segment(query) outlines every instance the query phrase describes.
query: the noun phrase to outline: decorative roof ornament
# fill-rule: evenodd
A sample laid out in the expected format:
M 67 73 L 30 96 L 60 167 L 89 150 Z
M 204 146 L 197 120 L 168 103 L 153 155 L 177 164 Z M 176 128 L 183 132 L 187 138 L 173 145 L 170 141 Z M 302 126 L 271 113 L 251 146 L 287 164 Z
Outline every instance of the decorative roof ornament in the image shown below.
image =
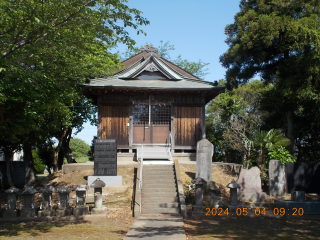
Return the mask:
M 149 52 L 158 54 L 158 49 L 152 46 L 153 45 L 146 44 L 146 45 L 141 47 L 140 49 L 141 51 L 145 51 L 149 53 Z
M 149 64 L 145 70 L 145 71 L 152 72 L 159 71 L 159 69 L 154 65 L 156 64 L 152 63 L 150 64 Z

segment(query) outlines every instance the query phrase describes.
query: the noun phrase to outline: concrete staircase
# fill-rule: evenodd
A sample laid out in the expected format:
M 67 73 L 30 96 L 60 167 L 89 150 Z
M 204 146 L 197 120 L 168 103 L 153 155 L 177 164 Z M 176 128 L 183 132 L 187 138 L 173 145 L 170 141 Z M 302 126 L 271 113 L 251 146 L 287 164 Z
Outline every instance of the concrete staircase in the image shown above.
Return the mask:
M 179 204 L 175 174 L 173 165 L 144 165 L 143 168 L 142 186 L 141 197 L 142 204 L 141 214 L 179 214 Z

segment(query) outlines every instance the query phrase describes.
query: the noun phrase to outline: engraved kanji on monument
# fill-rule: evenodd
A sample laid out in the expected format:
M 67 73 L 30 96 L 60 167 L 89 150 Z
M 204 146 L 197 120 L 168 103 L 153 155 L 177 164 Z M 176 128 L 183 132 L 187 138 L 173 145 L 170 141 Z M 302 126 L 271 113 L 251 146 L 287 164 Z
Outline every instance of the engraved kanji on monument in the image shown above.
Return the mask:
M 97 176 L 117 176 L 117 144 L 116 139 L 97 139 L 95 140 L 94 149 L 94 175 Z
M 196 178 L 199 177 L 203 178 L 206 181 L 212 181 L 212 170 L 211 163 L 212 165 L 213 148 L 213 144 L 209 141 L 207 139 L 203 139 L 197 142 L 196 166 Z

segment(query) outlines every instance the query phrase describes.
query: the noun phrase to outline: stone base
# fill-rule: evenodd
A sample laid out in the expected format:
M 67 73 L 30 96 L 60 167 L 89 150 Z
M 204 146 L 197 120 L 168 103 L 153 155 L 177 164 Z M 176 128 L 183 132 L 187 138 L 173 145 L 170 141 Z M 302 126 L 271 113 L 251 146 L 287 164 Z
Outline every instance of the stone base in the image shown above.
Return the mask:
M 54 216 L 55 215 L 53 210 L 52 210 L 46 209 L 48 210 L 42 210 L 38 211 L 38 215 L 39 217 L 43 217 Z
M 278 208 L 280 211 L 280 208 L 284 208 L 285 210 L 285 216 L 292 216 L 293 213 L 297 214 L 299 217 L 299 208 L 302 208 L 303 210 L 303 214 L 301 215 L 310 214 L 320 214 L 320 202 L 318 201 L 308 201 L 300 202 L 281 200 L 275 200 L 274 203 L 274 208 Z M 300 210 L 300 215 L 302 212 L 302 210 Z M 296 208 L 298 210 L 296 210 L 292 208 Z
M 257 193 L 240 193 L 242 192 L 238 193 L 238 199 L 239 201 L 250 202 L 264 202 L 266 197 L 265 198 L 265 193 L 261 192 L 262 193 L 255 192 Z
M 122 186 L 122 176 L 88 176 L 88 186 L 89 186 L 98 178 L 106 184 L 106 186 Z
M 205 207 L 203 206 L 193 205 L 192 210 L 192 216 L 199 217 L 201 216 L 205 216 Z
M 2 215 L 3 218 L 14 218 L 18 217 L 18 210 L 3 210 Z
M 100 208 L 92 208 L 91 211 L 91 215 L 105 215 L 106 213 L 106 208 L 104 207 Z
M 242 209 L 243 207 L 244 206 L 240 204 L 236 206 L 230 205 L 228 205 L 228 211 L 231 212 L 236 212 L 237 209 L 240 208 Z
M 56 216 L 59 217 L 70 216 L 71 214 L 71 209 L 57 209 L 55 213 Z
M 36 212 L 35 209 L 22 209 L 20 215 L 21 218 L 29 218 L 34 217 L 36 216 Z
M 89 207 L 87 206 L 85 207 L 77 207 L 73 209 L 73 215 L 77 217 L 77 216 L 88 215 L 89 213 Z

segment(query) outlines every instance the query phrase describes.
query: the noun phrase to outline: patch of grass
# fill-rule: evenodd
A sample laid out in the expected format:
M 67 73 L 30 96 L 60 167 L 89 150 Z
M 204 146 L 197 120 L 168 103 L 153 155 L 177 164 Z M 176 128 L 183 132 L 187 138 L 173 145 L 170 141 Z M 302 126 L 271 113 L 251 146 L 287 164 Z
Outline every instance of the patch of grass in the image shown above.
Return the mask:
M 86 157 L 81 157 L 75 158 L 76 162 L 79 163 L 84 163 L 89 161 L 89 157 L 85 156 Z

